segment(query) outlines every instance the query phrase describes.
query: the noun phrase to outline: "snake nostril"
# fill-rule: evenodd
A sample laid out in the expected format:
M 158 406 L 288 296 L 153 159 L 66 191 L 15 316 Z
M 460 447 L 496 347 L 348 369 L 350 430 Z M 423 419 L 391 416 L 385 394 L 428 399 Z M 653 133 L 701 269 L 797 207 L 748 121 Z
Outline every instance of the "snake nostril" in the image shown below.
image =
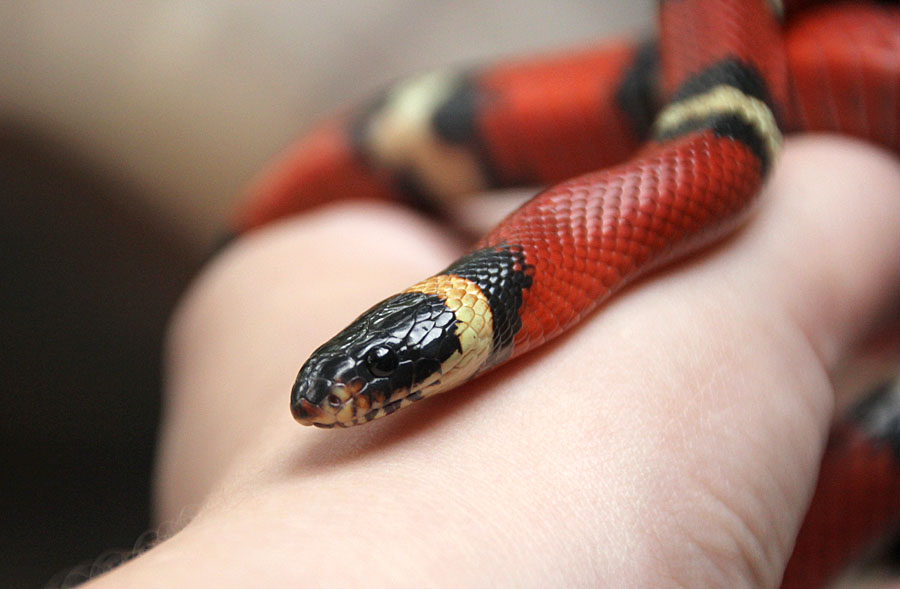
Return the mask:
M 340 408 L 343 403 L 342 399 L 337 395 L 332 393 L 328 395 L 327 400 L 330 407 L 335 408 Z

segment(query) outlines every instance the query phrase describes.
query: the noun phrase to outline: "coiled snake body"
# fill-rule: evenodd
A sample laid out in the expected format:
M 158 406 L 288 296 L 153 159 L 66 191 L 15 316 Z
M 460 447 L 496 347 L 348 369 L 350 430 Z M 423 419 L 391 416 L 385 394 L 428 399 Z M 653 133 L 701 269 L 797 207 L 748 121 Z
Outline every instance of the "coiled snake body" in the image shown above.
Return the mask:
M 239 234 L 320 203 L 346 197 L 411 201 L 431 209 L 453 195 L 501 187 L 542 184 L 552 186 L 519 208 L 447 269 L 374 306 L 314 353 L 301 369 L 291 395 L 291 409 L 298 422 L 325 427 L 356 425 L 383 417 L 415 401 L 448 390 L 509 359 L 533 349 L 574 325 L 620 288 L 646 272 L 715 241 L 738 226 L 778 156 L 782 131 L 831 130 L 862 137 L 900 152 L 900 9 L 886 4 L 839 3 L 805 11 L 766 0 L 662 0 L 659 44 L 622 43 L 466 72 L 433 72 L 399 83 L 363 107 L 330 119 L 303 139 L 259 178 L 236 218 L 233 230 Z M 893 492 L 856 543 L 890 520 L 900 505 L 900 413 L 889 400 L 899 394 L 882 394 L 894 437 L 858 434 L 862 418 L 833 440 L 836 469 L 863 454 L 881 464 L 880 476 Z M 820 565 L 818 576 L 791 565 L 784 584 L 816 586 L 834 567 Z M 801 536 L 816 537 L 819 524 L 812 514 Z M 818 494 L 829 493 L 828 482 L 841 477 L 823 477 Z M 837 565 L 844 553 L 828 558 Z

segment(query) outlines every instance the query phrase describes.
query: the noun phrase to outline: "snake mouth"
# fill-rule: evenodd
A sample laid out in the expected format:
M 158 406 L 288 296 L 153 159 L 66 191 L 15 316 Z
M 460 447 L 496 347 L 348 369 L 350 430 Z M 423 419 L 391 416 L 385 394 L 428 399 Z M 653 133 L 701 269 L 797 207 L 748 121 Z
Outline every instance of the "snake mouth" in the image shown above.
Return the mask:
M 291 411 L 295 420 L 303 425 L 310 425 L 322 428 L 349 427 L 362 424 L 392 413 L 421 396 L 411 392 L 407 389 L 392 394 L 390 402 L 383 404 L 377 403 L 373 405 L 369 395 L 359 393 L 361 386 L 358 382 L 348 385 L 320 379 L 301 381 L 296 385 L 291 405 Z M 314 401 L 321 398 L 319 402 Z
M 292 407 L 295 419 L 302 424 L 315 426 L 321 428 L 331 429 L 336 426 L 346 428 L 367 423 L 391 414 L 416 400 L 422 398 L 419 394 L 406 392 L 402 397 L 389 402 L 379 407 L 375 407 L 363 412 L 358 405 L 354 408 L 354 400 L 349 401 L 338 413 L 330 413 L 310 403 L 301 401 L 296 410 Z
M 310 425 L 321 428 L 330 429 L 336 426 L 347 427 L 364 424 L 383 416 L 389 415 L 402 407 L 404 402 L 411 403 L 410 395 L 390 402 L 379 408 L 372 409 L 366 413 L 348 420 L 340 420 L 337 415 L 328 413 L 321 408 L 305 399 L 301 400 L 291 406 L 291 411 L 295 420 L 303 425 Z
M 364 424 L 384 416 L 389 415 L 397 410 L 402 406 L 404 402 L 409 402 L 410 395 L 408 394 L 401 398 L 390 402 L 379 408 L 375 408 L 346 424 L 338 424 L 346 427 Z

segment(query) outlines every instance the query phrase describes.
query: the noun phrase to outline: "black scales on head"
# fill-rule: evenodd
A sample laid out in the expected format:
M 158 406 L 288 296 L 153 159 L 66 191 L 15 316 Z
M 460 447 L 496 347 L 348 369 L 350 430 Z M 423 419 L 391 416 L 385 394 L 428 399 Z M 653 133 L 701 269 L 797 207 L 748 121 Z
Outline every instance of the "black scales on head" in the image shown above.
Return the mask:
M 301 423 L 323 427 L 346 426 L 363 423 L 393 412 L 405 401 L 410 402 L 420 397 L 418 390 L 441 377 L 442 363 L 460 349 L 454 313 L 435 295 L 410 292 L 394 296 L 380 303 L 363 314 L 344 330 L 316 350 L 299 371 L 291 396 L 291 409 L 295 419 Z

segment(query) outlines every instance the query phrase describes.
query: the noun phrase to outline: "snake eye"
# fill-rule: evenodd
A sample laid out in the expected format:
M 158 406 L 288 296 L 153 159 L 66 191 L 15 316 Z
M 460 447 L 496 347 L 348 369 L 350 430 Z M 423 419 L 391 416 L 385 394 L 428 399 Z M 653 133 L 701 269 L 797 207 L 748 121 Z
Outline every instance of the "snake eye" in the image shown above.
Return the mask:
M 388 376 L 397 368 L 399 361 L 397 354 L 390 348 L 383 346 L 379 346 L 372 349 L 368 354 L 366 359 L 367 365 L 371 373 L 377 377 L 384 377 Z

